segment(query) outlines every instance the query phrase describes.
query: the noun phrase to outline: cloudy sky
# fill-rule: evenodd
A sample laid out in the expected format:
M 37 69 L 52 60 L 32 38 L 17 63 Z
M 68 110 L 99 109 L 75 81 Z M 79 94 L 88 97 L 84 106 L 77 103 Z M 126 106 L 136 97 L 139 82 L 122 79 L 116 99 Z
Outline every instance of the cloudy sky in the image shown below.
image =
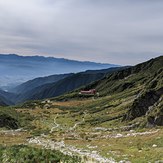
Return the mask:
M 0 53 L 16 53 L 22 55 L 42 55 L 81 60 L 87 60 L 99 62 L 106 62 L 124 65 L 129 64 L 135 64 L 163 54 L 163 0 L 0 0 Z

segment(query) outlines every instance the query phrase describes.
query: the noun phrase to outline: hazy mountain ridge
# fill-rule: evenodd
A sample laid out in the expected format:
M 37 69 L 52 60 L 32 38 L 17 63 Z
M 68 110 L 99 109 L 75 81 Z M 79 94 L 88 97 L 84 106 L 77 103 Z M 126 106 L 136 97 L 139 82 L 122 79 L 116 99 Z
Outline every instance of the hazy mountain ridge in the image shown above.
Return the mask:
M 38 56 L 20 56 L 13 54 L 6 55 L 0 54 L 0 63 L 1 61 L 0 70 L 1 75 L 0 79 L 1 83 L 0 84 L 1 88 L 3 86 L 7 87 L 9 85 L 22 83 L 35 78 L 38 77 L 42 77 L 57 74 L 61 74 L 79 72 L 84 71 L 90 69 L 90 70 L 97 69 L 101 69 L 113 67 L 116 67 L 116 65 L 110 64 L 105 64 L 90 62 L 83 62 L 59 58 L 48 57 Z
M 9 100 L 12 99 L 15 95 L 11 93 L 6 92 L 2 90 L 0 90 L 0 106 L 2 106 L 13 105 L 14 103 Z
M 12 89 L 11 90 L 11 91 L 16 93 L 18 94 L 22 94 L 31 90 L 37 87 L 47 84 L 54 83 L 69 76 L 73 75 L 73 73 L 69 73 L 71 74 L 67 74 L 53 75 L 45 77 L 42 77 L 36 78 L 32 80 L 30 80 Z
M 2 96 L 0 96 L 0 106 L 7 106 L 7 103 L 5 101 L 7 100 Z

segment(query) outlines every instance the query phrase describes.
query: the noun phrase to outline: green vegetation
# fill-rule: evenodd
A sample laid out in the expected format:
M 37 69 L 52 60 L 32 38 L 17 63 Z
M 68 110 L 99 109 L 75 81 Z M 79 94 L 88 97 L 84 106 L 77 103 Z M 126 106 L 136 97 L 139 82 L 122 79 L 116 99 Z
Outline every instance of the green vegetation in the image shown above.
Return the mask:
M 32 119 L 32 116 L 29 116 L 29 114 L 23 114 L 20 112 L 18 112 L 14 109 L 16 108 L 10 107 L 0 107 L 0 127 L 4 127 L 8 129 L 16 129 L 22 127 L 27 127 L 29 123 L 29 121 L 33 120 Z
M 17 145 L 9 147 L 0 146 L 0 162 L 3 163 L 9 162 L 12 163 L 19 163 L 17 162 L 24 163 L 37 163 L 35 162 L 42 163 L 57 163 L 61 162 L 66 163 L 76 163 L 80 162 L 80 159 L 78 157 L 74 157 L 62 154 L 61 152 L 53 150 L 43 149 L 42 149 L 31 147 L 24 145 Z

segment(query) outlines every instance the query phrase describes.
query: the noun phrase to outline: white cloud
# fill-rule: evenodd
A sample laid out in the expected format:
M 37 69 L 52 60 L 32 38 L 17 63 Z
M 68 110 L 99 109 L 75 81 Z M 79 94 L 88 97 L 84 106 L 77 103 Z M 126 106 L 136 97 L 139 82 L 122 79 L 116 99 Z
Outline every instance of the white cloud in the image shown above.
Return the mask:
M 0 0 L 0 53 L 15 53 L 31 55 L 34 54 L 47 55 L 84 60 L 89 60 L 105 62 L 111 62 L 121 64 L 134 64 L 158 55 L 163 52 L 163 45 L 162 47 L 163 39 L 163 22 L 162 18 L 163 14 L 163 1 L 159 0 L 155 1 L 151 0 L 116 0 L 54 0 Z

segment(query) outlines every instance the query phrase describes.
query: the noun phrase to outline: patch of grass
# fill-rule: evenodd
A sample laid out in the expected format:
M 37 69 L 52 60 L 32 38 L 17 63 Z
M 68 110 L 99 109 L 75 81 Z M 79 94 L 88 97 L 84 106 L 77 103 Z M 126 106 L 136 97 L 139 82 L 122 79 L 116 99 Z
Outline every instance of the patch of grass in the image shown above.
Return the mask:
M 42 149 L 31 147 L 24 145 L 16 145 L 14 146 L 8 147 L 0 146 L 0 162 L 4 163 L 9 162 L 15 163 L 19 162 L 32 163 L 40 162 L 39 163 L 43 162 L 46 163 L 57 163 L 61 162 L 66 163 L 66 162 L 71 163 L 78 163 L 80 162 L 80 158 L 73 156 L 71 156 L 65 155 L 58 151 L 46 149 Z

